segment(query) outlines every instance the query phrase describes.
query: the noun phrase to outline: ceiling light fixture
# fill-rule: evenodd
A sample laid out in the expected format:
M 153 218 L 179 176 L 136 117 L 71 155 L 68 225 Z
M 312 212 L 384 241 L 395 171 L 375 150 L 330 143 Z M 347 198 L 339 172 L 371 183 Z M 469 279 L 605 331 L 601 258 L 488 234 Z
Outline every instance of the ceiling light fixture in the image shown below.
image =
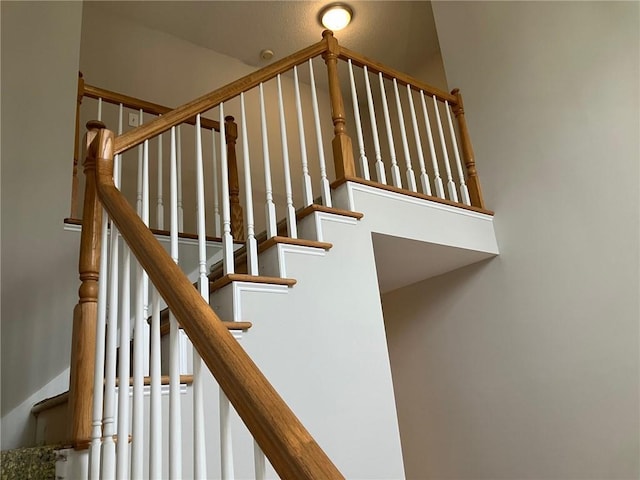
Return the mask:
M 335 3 L 326 6 L 320 11 L 319 16 L 320 22 L 324 27 L 333 31 L 338 31 L 344 29 L 351 21 L 353 17 L 353 12 L 352 8 L 345 4 Z

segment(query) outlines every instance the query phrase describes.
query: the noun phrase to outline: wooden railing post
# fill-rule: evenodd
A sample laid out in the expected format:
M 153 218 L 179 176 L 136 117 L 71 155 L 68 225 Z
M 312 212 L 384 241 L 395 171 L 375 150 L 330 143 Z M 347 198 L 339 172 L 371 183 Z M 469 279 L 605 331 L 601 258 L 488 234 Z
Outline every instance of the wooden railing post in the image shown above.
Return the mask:
M 480 183 L 475 163 L 475 158 L 464 114 L 464 109 L 462 96 L 458 88 L 451 91 L 451 94 L 457 97 L 457 102 L 452 106 L 455 116 L 458 121 L 460 138 L 467 175 L 467 185 L 471 202 L 472 205 L 480 208 L 484 208 L 484 202 Z
M 71 199 L 70 218 L 75 219 L 79 218 L 78 213 L 78 173 L 77 175 L 80 152 L 80 109 L 84 93 L 84 80 L 82 72 L 78 72 L 78 78 L 77 93 L 75 134 L 73 158 L 73 169 L 72 184 Z
M 327 66 L 329 89 L 331 104 L 332 118 L 334 126 L 334 137 L 332 141 L 332 147 L 334 159 L 336 180 L 356 176 L 354 157 L 351 138 L 346 133 L 346 115 L 339 80 L 337 63 L 339 54 L 339 46 L 337 41 L 330 30 L 325 30 L 322 35 L 327 44 L 327 50 L 323 54 L 323 58 Z
M 231 214 L 231 233 L 234 240 L 239 241 L 244 241 L 244 227 L 243 210 L 240 204 L 240 194 L 238 170 L 236 154 L 236 149 L 237 133 L 238 129 L 233 116 L 225 116 L 225 139 L 227 146 L 228 176 L 229 194 Z
M 87 126 L 84 172 L 86 177 L 79 261 L 79 276 L 81 283 L 79 290 L 79 301 L 74 309 L 70 371 L 69 394 L 70 441 L 74 447 L 80 449 L 88 447 L 91 434 L 91 425 L 95 355 L 98 289 L 101 242 L 102 216 L 102 208 L 97 195 L 96 182 L 96 155 L 95 148 L 92 144 L 100 129 L 105 127 L 102 122 L 90 121 Z

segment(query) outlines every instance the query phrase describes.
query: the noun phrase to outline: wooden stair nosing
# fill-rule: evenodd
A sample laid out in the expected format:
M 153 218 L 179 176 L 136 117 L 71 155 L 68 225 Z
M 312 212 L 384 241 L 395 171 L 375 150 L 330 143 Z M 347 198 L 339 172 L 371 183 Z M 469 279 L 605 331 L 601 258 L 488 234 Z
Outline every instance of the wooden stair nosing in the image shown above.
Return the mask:
M 213 292 L 233 282 L 237 282 L 260 283 L 276 285 L 283 285 L 291 287 L 297 283 L 296 279 L 289 278 L 271 277 L 255 275 L 242 274 L 232 273 L 233 274 L 228 274 L 210 283 L 210 291 Z
M 233 331 L 247 331 L 252 327 L 252 323 L 247 321 L 222 321 L 222 323 L 228 330 Z M 165 308 L 161 314 L 160 333 L 162 337 L 170 333 L 169 310 Z M 163 318 L 162 314 L 166 311 Z M 179 328 L 183 328 L 180 325 Z

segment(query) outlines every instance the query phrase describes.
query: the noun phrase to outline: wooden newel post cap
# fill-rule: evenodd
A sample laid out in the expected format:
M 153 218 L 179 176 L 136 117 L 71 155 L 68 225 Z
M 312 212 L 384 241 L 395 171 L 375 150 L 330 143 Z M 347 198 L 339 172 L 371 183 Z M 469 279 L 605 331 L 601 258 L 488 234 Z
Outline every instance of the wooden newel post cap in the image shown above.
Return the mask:
M 325 38 L 329 36 L 333 37 L 334 36 L 334 32 L 331 30 L 327 29 L 322 32 L 322 37 Z
M 102 121 L 96 120 L 92 120 L 87 122 L 86 126 L 87 130 L 97 130 L 106 128 L 106 126 Z
M 235 118 L 233 116 L 229 115 L 224 117 L 226 122 L 230 122 L 230 123 L 235 121 Z

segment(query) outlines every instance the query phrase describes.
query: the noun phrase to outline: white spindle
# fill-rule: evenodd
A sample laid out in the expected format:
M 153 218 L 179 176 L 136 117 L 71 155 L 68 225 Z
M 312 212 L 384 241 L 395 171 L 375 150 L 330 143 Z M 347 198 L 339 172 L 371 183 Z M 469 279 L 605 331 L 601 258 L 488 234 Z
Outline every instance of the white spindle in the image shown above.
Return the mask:
M 438 108 L 438 102 L 436 96 L 432 95 L 438 129 L 444 161 L 447 178 L 447 187 L 449 194 L 449 198 L 456 203 L 458 200 L 458 196 L 452 176 L 449 157 L 448 154 L 441 120 Z
M 420 171 L 420 179 L 423 193 L 430 195 L 432 194 L 429 179 L 426 170 L 420 135 L 411 88 L 409 84 L 407 84 L 407 88 L 408 102 L 410 107 L 410 111 L 418 158 Z
M 363 66 L 364 74 L 366 93 L 370 119 L 371 123 L 372 135 L 373 136 L 376 171 L 378 182 L 383 184 L 387 184 L 385 168 L 382 159 L 379 138 L 375 109 L 367 66 Z
M 130 430 L 129 421 L 130 399 L 129 392 L 130 370 L 130 343 L 131 339 L 130 322 L 130 290 L 131 286 L 130 279 L 131 253 L 127 245 L 123 243 L 122 297 L 120 303 L 121 310 L 120 319 L 120 343 L 118 363 L 118 377 L 119 381 L 118 398 L 118 437 L 122 439 L 128 439 Z M 129 441 L 119 441 L 116 446 L 117 463 L 116 468 L 116 479 L 123 480 L 129 479 Z
M 265 458 L 264 454 L 255 440 L 254 441 L 254 456 L 255 476 L 255 480 L 264 480 L 266 476 L 266 465 Z
M 223 270 L 225 275 L 234 273 L 235 269 L 233 251 L 233 239 L 231 233 L 230 202 L 229 198 L 228 169 L 228 162 L 226 146 L 225 142 L 223 141 L 226 137 L 224 110 L 224 104 L 220 103 L 219 108 L 220 136 L 221 140 L 220 144 L 221 160 L 222 210 L 223 232 L 222 238 L 223 256 Z
M 181 125 L 178 125 L 176 130 L 177 130 L 176 136 L 177 146 L 177 197 L 178 219 L 178 232 L 184 232 L 184 212 L 183 205 L 182 182 L 182 153 L 181 130 Z
M 252 189 L 250 163 L 248 140 L 248 133 L 246 123 L 246 114 L 245 109 L 244 92 L 240 94 L 241 115 L 241 130 L 244 164 L 244 177 L 247 230 L 247 266 L 249 275 L 258 275 L 258 260 L 257 243 L 255 237 L 254 217 L 253 206 Z
M 119 264 L 119 239 L 115 224 L 109 222 L 111 227 L 109 239 L 109 253 L 108 294 L 109 299 L 107 320 L 106 339 L 103 420 L 103 442 L 101 454 L 101 479 L 115 479 L 116 456 L 114 437 L 115 433 L 116 379 L 117 333 L 118 323 L 118 288 L 119 274 L 118 270 Z
M 469 194 L 464 175 L 455 132 L 450 111 L 450 107 L 447 101 L 445 101 L 445 106 L 450 135 L 454 153 L 460 185 L 460 190 L 463 203 L 467 205 L 471 205 Z
M 170 362 L 169 370 L 170 382 L 169 415 L 169 479 L 174 480 L 182 477 L 182 445 L 181 422 L 180 381 L 180 340 L 178 324 L 174 316 L 170 311 Z M 178 197 L 178 175 L 176 133 L 176 127 L 171 128 L 170 165 L 170 254 L 175 263 L 178 263 L 178 238 L 179 220 Z
M 212 150 L 212 160 L 213 182 L 213 200 L 214 222 L 214 237 L 221 237 L 221 220 L 219 202 L 218 177 L 218 164 L 216 142 L 215 138 L 216 136 L 216 131 L 211 128 Z
M 127 245 L 123 241 L 123 248 L 121 296 L 119 303 L 115 302 L 116 308 L 120 308 L 119 340 L 118 361 L 118 417 L 117 430 L 118 438 L 129 438 L 129 389 L 130 367 L 130 258 L 130 251 Z M 129 443 L 120 441 L 116 445 L 115 479 L 127 480 L 129 472 Z M 116 187 L 120 189 L 122 169 L 121 155 L 117 154 L 114 160 L 114 182 Z M 123 105 L 120 103 L 118 127 L 118 135 L 123 132 Z M 118 233 L 115 226 L 112 223 L 113 235 L 117 237 Z
M 141 478 L 143 474 L 144 438 L 144 375 L 148 372 L 149 362 L 149 343 L 148 326 L 146 321 L 148 309 L 147 301 L 148 285 L 148 277 L 142 266 L 138 264 L 136 280 L 136 299 L 135 306 L 136 310 L 134 327 L 133 380 L 133 411 L 132 440 L 132 463 L 131 478 Z M 148 157 L 148 139 L 143 144 L 141 207 L 141 219 L 148 227 L 149 211 L 149 180 Z
M 398 118 L 400 128 L 402 145 L 407 169 L 406 173 L 407 175 L 407 182 L 410 190 L 414 192 L 417 190 L 415 176 L 412 167 L 405 125 L 403 112 L 396 78 L 393 78 L 393 84 L 397 108 Z
M 379 82 L 381 95 L 382 99 L 383 111 L 387 135 L 389 145 L 391 164 L 391 174 L 394 187 L 402 188 L 401 176 L 396 157 L 395 148 L 392 131 L 388 105 L 384 84 L 383 74 L 380 71 L 379 76 Z
M 156 289 L 152 286 L 151 329 L 150 394 L 150 422 L 149 443 L 148 447 L 149 451 L 149 478 L 160 480 L 162 477 L 162 415 L 161 382 L 161 344 L 160 321 L 160 296 Z
M 107 233 L 108 217 L 106 211 L 103 210 L 102 223 L 100 269 L 102 273 L 99 285 L 97 311 L 95 360 L 93 393 L 92 426 L 89 460 L 89 474 L 91 480 L 98 479 L 100 475 L 100 462 L 102 438 L 102 420 L 104 389 L 105 340 L 106 326 L 107 291 L 108 277 L 107 273 L 108 251 Z
M 445 198 L 444 187 L 440 174 L 434 144 L 431 126 L 427 109 L 424 93 L 421 89 L 420 94 L 421 104 L 426 125 L 426 129 L 434 173 L 434 182 L 436 194 L 439 198 Z
M 332 207 L 332 203 L 329 183 L 326 170 L 326 165 L 320 120 L 317 96 L 312 59 L 310 59 L 309 62 L 310 78 L 312 102 L 318 152 L 321 180 L 321 192 L 323 204 L 328 207 Z
M 138 147 L 138 160 L 137 179 L 136 202 L 136 211 L 140 217 L 142 215 L 143 181 L 143 166 L 144 148 L 144 144 L 140 144 Z M 144 121 L 144 114 L 142 108 L 139 111 L 139 125 L 142 125 Z
M 271 175 L 271 168 L 269 150 L 267 124 L 264 97 L 263 85 L 261 82 L 259 86 L 260 100 L 261 128 L 265 178 L 266 203 L 265 206 L 267 229 L 267 237 L 271 238 L 277 235 L 277 227 L 275 206 L 273 198 Z
M 279 110 L 280 128 L 282 149 L 286 202 L 286 216 L 288 235 L 291 238 L 297 238 L 297 229 L 295 213 L 295 209 L 293 203 L 288 147 L 288 143 L 286 129 L 286 124 L 283 98 L 281 82 L 281 76 L 277 75 L 278 100 Z
M 103 100 L 100 96 L 100 98 L 98 98 L 97 118 L 98 122 L 102 120 L 102 108 Z
M 158 149 L 157 172 L 157 217 L 156 221 L 158 230 L 164 230 L 164 210 L 163 187 L 163 146 L 162 133 L 158 137 Z
M 348 66 L 352 100 L 354 115 L 358 145 L 359 153 L 359 159 L 363 176 L 366 180 L 370 180 L 370 176 L 368 160 L 365 153 L 364 141 L 363 137 L 357 92 L 354 77 L 351 59 L 348 59 Z
M 297 69 L 294 65 L 294 88 L 296 108 L 298 124 L 300 148 L 301 150 L 302 176 L 303 174 L 302 180 L 303 202 L 305 207 L 311 205 L 313 202 L 313 195 L 312 191 L 311 178 L 309 173 L 305 135 L 304 128 L 302 111 L 302 107 Z
M 219 393 L 220 429 L 221 463 L 221 476 L 222 480 L 230 480 L 234 479 L 234 472 L 232 448 L 232 437 L 230 411 L 230 403 L 224 392 L 220 388 Z
M 207 303 L 209 302 L 209 280 L 207 276 L 206 251 L 206 232 L 204 178 L 204 168 L 202 150 L 201 117 L 199 113 L 196 117 L 196 157 L 197 223 L 199 278 L 198 282 L 200 294 Z M 204 417 L 202 365 L 202 361 L 197 351 L 193 349 L 194 380 L 193 385 L 193 403 L 194 411 L 193 422 L 194 444 L 194 478 L 203 480 L 206 476 L 206 460 L 204 429 Z

